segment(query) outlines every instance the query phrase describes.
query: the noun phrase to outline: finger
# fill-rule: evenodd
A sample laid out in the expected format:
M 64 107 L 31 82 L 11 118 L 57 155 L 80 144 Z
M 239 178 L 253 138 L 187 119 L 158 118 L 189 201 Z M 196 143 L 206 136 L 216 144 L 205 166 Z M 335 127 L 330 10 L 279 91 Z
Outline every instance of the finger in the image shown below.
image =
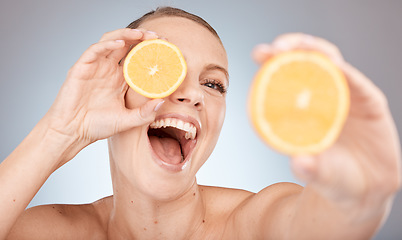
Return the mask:
M 122 28 L 124 29 L 119 29 L 109 32 L 106 33 L 101 37 L 100 42 L 104 41 L 120 39 L 124 40 L 129 44 L 138 43 L 138 41 L 151 39 L 158 38 L 158 34 L 154 32 L 150 31 L 145 30 L 147 29 L 138 28 L 140 29 Z
M 348 80 L 349 84 L 351 90 L 354 91 L 362 97 L 369 97 L 374 95 L 378 95 L 380 91 L 378 87 L 373 84 L 366 76 L 354 67 L 348 63 L 345 62 L 345 63 L 340 66 Z
M 107 57 L 117 62 L 121 62 L 120 61 L 127 53 L 132 45 L 136 45 L 137 44 L 143 39 L 144 35 L 143 31 L 136 29 L 132 29 L 127 28 L 123 29 L 120 29 L 110 32 L 104 34 L 100 40 L 100 42 L 112 40 L 121 39 L 125 41 L 125 46 L 122 48 L 116 51 L 111 52 Z
M 129 44 L 133 44 L 131 43 L 142 39 L 144 34 L 142 30 L 137 29 L 123 28 L 124 29 L 119 29 L 109 32 L 106 33 L 101 37 L 100 42 L 106 41 L 115 40 L 119 39 L 124 40 Z
M 78 63 L 84 63 L 86 64 L 94 62 L 99 59 L 108 55 L 113 51 L 119 49 L 123 48 L 125 46 L 125 42 L 122 40 L 111 40 L 107 41 L 96 43 L 90 46 L 81 56 L 77 62 Z
M 344 148 L 339 145 L 334 145 L 330 147 L 330 148 L 323 152 L 315 155 L 302 155 L 292 156 L 291 161 L 291 167 L 293 172 L 299 179 L 308 184 L 310 183 L 324 185 L 330 185 L 339 180 L 333 173 L 345 171 L 346 164 L 340 164 L 346 157 L 347 153 Z
M 326 163 L 323 163 L 324 161 L 316 156 L 302 155 L 304 156 L 295 156 L 291 158 L 291 165 L 292 171 L 297 178 L 303 182 L 308 186 L 311 187 L 327 197 L 333 198 L 334 197 L 340 199 L 333 194 L 338 189 L 343 187 L 345 182 L 343 178 L 348 177 L 343 175 L 347 169 L 340 169 L 335 165 Z M 343 172 L 342 176 L 339 172 Z
M 256 46 L 255 46 L 253 50 L 252 51 L 252 57 L 254 61 L 258 64 L 262 64 L 274 55 L 274 51 L 272 47 L 268 44 L 260 44 Z
M 164 100 L 162 99 L 154 99 L 149 101 L 139 108 L 133 109 L 127 109 L 127 110 L 122 118 L 121 118 L 119 126 L 121 126 L 121 127 L 120 131 L 124 131 L 134 127 L 136 127 L 151 123 L 155 119 L 156 113 L 160 108 L 164 102 Z
M 296 156 L 292 157 L 291 162 L 292 169 L 294 173 L 299 179 L 328 197 L 341 201 L 346 196 L 360 196 L 366 187 L 365 164 L 356 159 L 352 154 L 348 148 L 340 144 L 336 144 L 325 151 L 314 156 Z
M 148 31 L 144 29 L 139 29 L 142 30 L 144 34 L 143 39 L 143 40 L 147 40 L 159 38 L 158 34 L 152 31 Z
M 309 50 L 313 50 L 321 52 L 329 57 L 335 63 L 339 65 L 344 61 L 342 55 L 339 50 L 335 45 L 324 39 L 317 37 L 305 34 L 299 33 L 288 33 L 290 34 L 285 34 L 278 37 L 273 41 L 272 46 L 274 52 L 279 53 L 281 52 L 302 49 Z
M 148 40 L 158 38 L 158 36 L 156 33 L 144 30 L 145 29 L 126 29 L 126 31 L 112 32 L 107 36 L 110 37 L 119 37 L 119 34 L 123 34 L 130 35 L 130 32 L 141 33 L 141 37 L 139 38 L 135 38 L 127 39 L 123 38 L 121 39 L 125 39 L 126 43 L 125 47 L 117 51 L 114 51 L 108 55 L 108 58 L 112 59 L 119 62 L 126 56 L 132 47 L 136 45 L 140 42 L 146 40 Z
M 348 82 L 349 87 L 351 96 L 351 102 L 352 106 L 351 110 L 351 114 L 356 113 L 352 111 L 354 111 L 353 104 L 358 104 L 357 112 L 363 113 L 369 116 L 373 116 L 373 117 L 381 115 L 388 109 L 387 104 L 388 106 L 387 100 L 383 92 L 371 81 L 362 73 L 354 67 L 348 63 L 345 62 L 340 66 Z M 367 111 L 360 111 L 364 109 Z
M 316 166 L 314 158 L 311 156 L 305 155 L 301 155 L 303 156 L 296 156 L 291 158 L 291 167 L 294 174 L 297 178 L 306 183 L 310 182 L 314 177 L 314 175 L 316 171 Z

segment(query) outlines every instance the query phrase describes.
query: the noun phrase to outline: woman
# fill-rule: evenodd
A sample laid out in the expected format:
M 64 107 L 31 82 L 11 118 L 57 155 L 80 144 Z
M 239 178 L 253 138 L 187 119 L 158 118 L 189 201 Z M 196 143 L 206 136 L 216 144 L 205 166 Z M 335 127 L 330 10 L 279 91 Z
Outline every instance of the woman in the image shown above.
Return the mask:
M 216 32 L 203 19 L 178 9 L 161 8 L 130 24 L 130 29 L 121 29 L 105 34 L 100 41 L 87 49 L 69 72 L 67 78 L 50 110 L 26 138 L 0 166 L 0 187 L 2 191 L 0 198 L 0 238 L 17 239 L 342 239 L 366 239 L 373 235 L 387 215 L 391 205 L 393 196 L 400 186 L 400 149 L 396 131 L 383 94 L 363 75 L 344 61 L 335 46 L 321 39 L 301 34 L 290 34 L 278 37 L 271 45 L 259 45 L 253 53 L 255 60 L 260 63 L 280 52 L 300 48 L 312 49 L 328 54 L 348 78 L 352 96 L 351 112 L 340 138 L 329 150 L 316 156 L 299 156 L 292 159 L 293 172 L 307 184 L 305 188 L 289 183 L 274 184 L 256 194 L 241 190 L 201 186 L 196 183 L 195 174 L 210 155 L 216 143 L 224 120 L 226 91 L 229 81 L 227 72 L 228 64 L 225 50 Z M 108 137 L 114 195 L 90 204 L 80 205 L 46 205 L 24 210 L 35 194 L 52 172 L 70 160 L 87 145 Z M 127 87 L 123 79 L 121 61 L 131 46 L 151 38 L 163 38 L 179 46 L 189 66 L 186 79 L 176 92 L 162 100 L 148 100 Z M 162 120 L 175 124 L 186 123 L 197 133 L 194 139 L 182 140 L 183 131 L 173 127 L 168 130 L 150 129 L 149 125 Z M 162 137 L 166 132 L 174 133 L 177 139 Z M 177 150 L 181 141 L 182 151 Z

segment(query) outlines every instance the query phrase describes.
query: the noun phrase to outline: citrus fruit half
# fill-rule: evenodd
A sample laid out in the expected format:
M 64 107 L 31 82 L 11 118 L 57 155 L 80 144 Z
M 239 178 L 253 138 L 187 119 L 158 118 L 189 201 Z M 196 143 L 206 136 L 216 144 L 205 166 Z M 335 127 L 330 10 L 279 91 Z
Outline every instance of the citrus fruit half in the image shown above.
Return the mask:
M 134 90 L 145 97 L 152 98 L 163 98 L 173 93 L 183 81 L 187 72 L 187 66 L 184 58 L 178 47 L 171 43 L 160 39 L 153 39 L 141 42 L 138 44 L 130 51 L 125 59 L 123 69 L 124 77 L 128 85 Z
M 338 67 L 326 56 L 318 52 L 312 51 L 294 50 L 277 55 L 265 62 L 258 72 L 251 86 L 248 105 L 250 119 L 255 129 L 263 140 L 276 150 L 289 155 L 306 154 L 315 154 L 321 152 L 333 144 L 341 131 L 349 111 L 349 91 L 346 79 Z

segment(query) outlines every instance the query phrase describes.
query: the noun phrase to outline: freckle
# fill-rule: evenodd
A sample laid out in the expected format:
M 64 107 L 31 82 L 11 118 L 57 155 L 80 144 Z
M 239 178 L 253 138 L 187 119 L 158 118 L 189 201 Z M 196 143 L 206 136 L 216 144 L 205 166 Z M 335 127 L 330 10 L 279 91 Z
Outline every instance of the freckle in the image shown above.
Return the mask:
M 130 202 L 133 204 L 133 201 Z
M 53 209 L 56 209 L 54 208 L 56 207 L 52 206 Z
M 193 196 L 197 195 L 195 194 L 197 193 L 193 193 Z
M 62 214 L 62 212 L 58 210 L 59 213 Z
M 155 219 L 154 224 L 158 224 L 158 221 L 156 220 Z
M 204 218 L 202 222 L 205 223 L 205 222 Z
M 203 191 L 203 189 L 200 190 Z
M 16 202 L 16 199 L 13 199 L 13 202 Z
M 147 229 L 148 228 L 144 228 L 145 232 Z

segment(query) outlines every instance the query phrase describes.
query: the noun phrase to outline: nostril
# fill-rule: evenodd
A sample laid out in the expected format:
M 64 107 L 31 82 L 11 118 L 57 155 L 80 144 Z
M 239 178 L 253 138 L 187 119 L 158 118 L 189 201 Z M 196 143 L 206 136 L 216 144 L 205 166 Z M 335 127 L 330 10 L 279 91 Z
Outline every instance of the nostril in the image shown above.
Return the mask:
M 192 104 L 194 106 L 198 108 L 203 106 L 203 101 L 194 101 L 190 99 L 186 98 L 176 98 L 176 101 L 180 103 Z

